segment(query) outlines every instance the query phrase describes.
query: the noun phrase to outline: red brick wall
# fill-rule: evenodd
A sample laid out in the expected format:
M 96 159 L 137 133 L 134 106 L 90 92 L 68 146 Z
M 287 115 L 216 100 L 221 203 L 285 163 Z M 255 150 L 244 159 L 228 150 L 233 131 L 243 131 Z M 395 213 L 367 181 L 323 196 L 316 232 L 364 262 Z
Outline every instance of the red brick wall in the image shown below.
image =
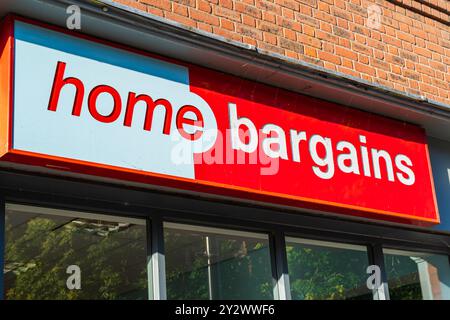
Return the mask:
M 450 105 L 450 26 L 444 23 L 449 20 L 450 1 L 444 0 L 424 0 L 420 1 L 406 0 L 387 1 L 383 0 L 174 0 L 115 0 L 118 2 L 177 22 L 231 39 L 256 46 L 262 49 L 298 59 L 406 92 L 422 95 Z M 375 4 L 381 9 L 381 24 L 370 27 L 368 7 Z

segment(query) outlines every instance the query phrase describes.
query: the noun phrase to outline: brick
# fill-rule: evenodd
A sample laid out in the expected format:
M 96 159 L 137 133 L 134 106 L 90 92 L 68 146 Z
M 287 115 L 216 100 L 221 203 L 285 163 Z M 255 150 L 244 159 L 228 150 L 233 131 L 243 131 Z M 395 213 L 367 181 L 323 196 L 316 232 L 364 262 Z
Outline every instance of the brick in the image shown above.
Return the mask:
M 317 28 L 319 27 L 319 21 L 309 16 L 301 14 L 297 14 L 296 16 L 296 20 L 300 22 L 311 26 Z M 450 45 L 450 42 L 449 43 Z
M 321 1 L 321 2 L 318 3 L 318 10 L 321 11 L 328 13 L 330 13 L 330 8 L 329 4 L 326 3 Z
M 384 51 L 376 50 L 374 50 L 374 56 L 376 59 L 383 60 L 384 58 Z
M 239 22 L 241 21 L 241 16 L 239 13 L 229 9 L 217 6 L 214 8 L 214 12 L 216 16 L 228 18 L 228 19 Z
M 385 70 L 386 71 L 391 71 L 390 64 L 385 61 L 384 61 L 380 59 L 372 58 L 370 60 L 370 65 L 379 69 Z
M 318 54 L 319 59 L 324 60 L 322 61 L 327 61 L 338 65 L 342 62 L 341 61 L 340 57 L 330 53 L 322 51 L 319 51 Z
M 350 31 L 366 36 L 369 36 L 370 34 L 370 33 L 369 29 L 360 26 L 356 24 L 351 23 L 350 25 L 349 23 L 350 29 Z
M 353 40 L 354 38 L 353 34 L 347 30 L 344 29 L 337 26 L 334 26 L 333 28 L 333 32 L 336 36 L 341 37 L 343 37 L 350 40 Z
M 148 13 L 162 17 L 164 16 L 164 11 L 158 8 L 152 7 L 147 7 L 146 10 Z
M 413 35 L 405 33 L 406 32 L 399 32 L 401 31 L 397 32 L 397 38 L 403 41 L 405 41 L 411 43 L 411 44 L 415 44 L 415 37 Z
M 143 0 L 142 3 L 147 4 L 151 6 L 159 8 L 163 10 L 171 11 L 172 6 L 172 2 L 168 0 Z
M 433 95 L 437 95 L 438 93 L 438 89 L 434 86 L 426 84 L 421 82 L 420 84 L 419 82 L 419 87 L 421 91 L 427 92 L 433 94 Z
M 272 23 L 276 23 L 276 15 L 274 13 L 266 11 L 263 11 L 262 14 L 262 19 L 265 21 Z
M 291 0 L 275 0 L 275 3 L 280 5 L 280 6 L 292 9 L 296 11 L 300 10 L 299 9 L 299 3 L 297 1 Z
M 336 25 L 336 17 L 334 17 L 334 16 L 320 11 L 316 11 L 314 14 L 314 18 L 315 18 L 322 21 L 330 23 Z
M 274 34 L 279 34 L 281 29 L 280 27 L 275 24 L 274 24 L 263 22 L 264 23 L 260 23 L 258 27 L 261 31 L 265 31 Z
M 424 40 L 428 40 L 430 34 L 425 31 L 418 28 L 410 28 L 410 34 L 414 34 L 413 35 L 420 38 Z
M 274 14 L 281 14 L 281 8 L 279 5 L 275 5 L 272 0 L 272 2 L 270 2 L 266 0 L 256 0 L 256 7 L 266 11 L 270 12 Z
M 197 24 L 197 28 L 204 31 L 212 33 L 213 31 L 213 30 L 212 26 L 206 23 L 198 22 Z
M 258 45 L 257 45 L 259 49 L 269 51 L 267 52 L 277 53 L 281 55 L 285 54 L 284 53 L 284 50 L 281 48 L 277 46 L 272 45 L 267 43 L 258 41 Z
M 233 1 L 231 0 L 219 0 L 218 2 L 219 6 L 224 7 L 222 8 L 233 9 Z
M 386 54 L 386 61 L 393 64 L 401 66 L 404 66 L 405 64 L 405 63 L 404 59 L 398 56 L 390 54 Z
M 346 20 L 339 18 L 335 19 L 337 20 L 337 26 L 344 29 L 348 29 L 349 27 L 349 22 Z
M 367 10 L 364 8 L 358 5 L 348 2 L 346 7 L 348 11 L 352 12 L 359 15 L 366 17 L 368 16 Z
M 295 52 L 288 50 L 286 50 L 284 54 L 288 57 L 294 59 L 298 59 L 299 56 L 300 55 Z
M 257 20 L 252 17 L 245 15 L 244 16 L 243 14 L 242 19 L 243 24 L 251 27 L 256 27 L 256 24 Z
M 250 37 L 255 39 L 258 40 L 263 40 L 263 32 L 257 29 L 245 26 L 239 25 L 236 29 L 236 31 L 244 36 Z
M 430 67 L 436 70 L 438 70 L 444 73 L 447 73 L 449 68 L 449 66 L 445 64 L 435 61 L 430 61 Z
M 304 15 L 306 15 L 312 17 L 313 13 L 313 9 L 309 6 L 307 6 L 302 4 L 301 3 L 299 12 Z
M 257 41 L 253 38 L 243 36 L 243 43 L 248 44 L 254 46 L 258 45 L 257 44 Z
M 424 74 L 431 76 L 429 77 L 434 77 L 435 75 L 435 71 L 431 68 L 427 66 L 419 64 L 416 66 L 416 70 L 421 73 Z
M 235 29 L 235 25 L 232 21 L 222 18 L 220 20 L 220 26 L 225 29 L 227 30 L 234 31 Z
M 187 6 L 191 7 L 195 7 L 196 5 L 196 0 L 171 0 L 174 4 L 176 3 Z
M 358 61 L 364 64 L 369 64 L 369 57 L 365 55 L 359 54 L 358 57 Z
M 187 17 L 169 12 L 165 12 L 164 15 L 165 18 L 178 22 L 185 25 L 189 27 L 196 27 L 197 23 L 193 20 Z
M 211 4 L 207 1 L 202 0 L 198 0 L 197 2 L 197 6 L 198 10 L 202 11 L 206 13 L 210 13 L 212 12 L 212 8 Z
M 280 41 L 280 46 L 283 48 L 288 49 L 295 52 L 302 54 L 304 53 L 304 47 L 301 43 L 293 41 L 283 38 L 281 38 Z
M 285 38 L 290 40 L 295 41 L 297 40 L 297 33 L 295 31 L 288 29 L 283 29 L 283 34 Z
M 379 41 L 374 40 L 370 38 L 368 39 L 367 40 L 367 44 L 368 46 L 383 52 L 387 49 L 385 44 Z
M 338 42 L 338 37 L 330 33 L 324 32 L 321 30 L 317 30 L 316 33 L 316 37 L 319 39 L 324 40 L 328 42 L 331 42 L 337 44 Z
M 180 15 L 187 16 L 188 16 L 188 7 L 175 3 L 173 5 L 173 12 Z
M 345 9 L 346 5 L 346 1 L 344 0 L 335 0 L 334 3 L 336 7 L 343 9 Z
M 333 27 L 333 25 L 329 23 L 322 21 L 320 21 L 320 30 L 328 33 L 332 33 Z
M 213 32 L 218 35 L 228 39 L 236 41 L 240 41 L 242 40 L 242 36 L 239 34 L 219 27 L 215 27 L 214 29 L 213 27 Z
M 449 89 L 449 85 L 448 83 L 435 78 L 432 78 L 432 81 L 431 81 L 434 86 L 444 89 L 448 90 Z
M 264 51 L 275 53 L 321 66 L 383 85 L 400 90 L 419 93 L 435 100 L 450 104 L 450 91 L 448 87 L 450 82 L 450 32 L 445 25 L 387 1 L 378 0 L 178 0 L 115 0 L 121 3 L 177 22 L 189 27 L 211 32 L 225 38 L 253 45 Z M 382 10 L 382 23 L 380 28 L 372 29 L 367 26 L 367 7 L 373 3 L 379 5 Z M 434 10 L 429 10 L 411 0 L 399 0 L 445 19 L 449 17 Z M 436 4 L 446 0 L 424 0 Z
M 312 37 L 302 34 L 300 34 L 298 38 L 298 42 L 299 41 L 310 46 L 320 49 L 322 48 L 322 45 L 321 41 L 316 38 Z
M 401 42 L 400 40 L 393 37 L 387 35 L 383 35 L 382 38 L 383 42 L 384 42 L 393 46 L 397 47 L 401 47 Z
M 349 59 L 345 58 L 342 58 L 342 66 L 347 68 L 352 69 L 353 67 L 353 61 Z
M 416 60 L 417 62 L 417 56 L 414 54 L 408 51 L 402 50 L 401 49 L 399 54 L 401 58 L 402 56 L 402 58 L 410 60 L 415 62 Z
M 444 55 L 444 48 L 434 43 L 428 42 L 426 44 L 427 49 L 428 49 L 434 52 L 438 53 L 442 55 Z
M 317 6 L 317 0 L 297 0 L 301 3 L 305 4 L 314 8 L 318 7 Z
M 307 35 L 312 36 L 316 35 L 315 34 L 315 28 L 314 28 L 310 26 L 305 24 L 305 25 L 302 26 L 302 32 Z
M 295 11 L 291 9 L 282 7 L 281 10 L 282 13 L 281 16 L 287 19 L 294 20 L 295 18 Z
M 357 52 L 362 53 L 368 55 L 373 55 L 373 49 L 367 46 L 356 43 L 353 43 L 352 45 L 352 49 Z
M 322 60 L 307 56 L 303 55 L 302 57 L 305 62 L 313 64 L 320 66 L 324 66 L 322 65 L 324 64 Z
M 271 33 L 263 32 L 263 41 L 267 42 L 268 43 L 273 45 L 277 45 L 277 36 L 276 36 Z M 290 40 L 285 40 L 288 41 Z
M 192 19 L 214 26 L 218 26 L 220 25 L 220 21 L 219 18 L 212 15 L 210 15 L 204 14 L 204 12 L 194 9 L 190 8 L 189 10 L 190 16 Z
M 408 82 L 408 80 L 404 77 L 396 73 L 388 73 L 388 79 L 390 80 L 404 84 L 407 84 Z
M 333 53 L 334 55 L 335 51 L 335 45 L 331 43 L 327 42 L 322 42 L 322 50 L 326 52 Z
M 305 54 L 312 57 L 316 57 L 318 56 L 318 52 L 317 49 L 309 46 L 304 46 L 304 54 Z
M 248 4 L 243 4 L 239 2 L 238 1 L 235 5 L 235 10 L 238 12 L 240 12 L 250 16 L 257 19 L 261 19 L 262 18 L 262 14 L 261 10 L 253 6 L 247 5 Z
M 377 76 L 377 77 L 382 79 L 387 80 L 388 76 L 387 72 L 386 72 L 382 70 L 378 69 L 376 70 Z
M 277 16 L 276 24 L 284 28 L 293 29 L 294 21 L 288 19 L 282 18 L 284 17 Z
M 353 60 L 357 60 L 358 56 L 358 54 L 353 51 L 346 48 L 341 47 L 339 46 L 335 46 L 336 54 L 342 57 L 344 57 Z
M 364 64 L 358 63 L 360 62 L 356 62 L 354 63 L 355 69 L 356 71 L 370 75 L 374 76 L 376 75 L 376 71 L 375 68 L 369 66 Z
M 371 30 L 370 33 L 371 38 L 377 41 L 381 41 L 382 40 L 381 33 L 377 31 L 373 30 Z
M 332 11 L 333 15 L 336 17 L 338 17 L 349 21 L 353 21 L 352 16 L 352 14 L 345 10 L 339 9 L 341 8 L 334 7 Z
M 414 53 L 420 55 L 424 57 L 431 58 L 432 56 L 432 55 L 431 51 L 420 47 L 415 47 L 414 49 Z

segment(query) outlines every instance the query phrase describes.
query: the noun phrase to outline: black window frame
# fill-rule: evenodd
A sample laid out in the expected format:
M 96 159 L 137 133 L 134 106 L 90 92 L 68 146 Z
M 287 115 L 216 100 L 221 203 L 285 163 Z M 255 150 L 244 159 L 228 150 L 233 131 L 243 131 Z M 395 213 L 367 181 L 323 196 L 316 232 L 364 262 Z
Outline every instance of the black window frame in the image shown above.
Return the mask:
M 402 225 L 391 225 L 360 219 L 339 216 L 332 213 L 317 213 L 305 212 L 300 209 L 226 199 L 213 198 L 209 196 L 188 194 L 173 190 L 161 190 L 147 186 L 95 180 L 89 178 L 59 177 L 45 173 L 32 173 L 14 170 L 0 169 L 0 235 L 3 240 L 0 241 L 0 266 L 3 270 L 5 203 L 11 203 L 83 211 L 104 214 L 145 219 L 147 224 L 148 250 L 147 257 L 150 268 L 153 299 L 166 299 L 163 223 L 170 222 L 269 234 L 272 273 L 276 284 L 275 299 L 287 300 L 291 298 L 290 293 L 285 242 L 285 236 L 353 244 L 367 246 L 369 263 L 379 265 L 382 271 L 383 293 L 373 291 L 375 299 L 389 299 L 382 249 L 386 247 L 402 250 L 427 252 L 448 255 L 450 264 L 450 253 L 447 245 L 450 241 L 450 235 L 424 228 L 420 229 Z M 3 299 L 3 271 L 0 275 L 0 299 Z

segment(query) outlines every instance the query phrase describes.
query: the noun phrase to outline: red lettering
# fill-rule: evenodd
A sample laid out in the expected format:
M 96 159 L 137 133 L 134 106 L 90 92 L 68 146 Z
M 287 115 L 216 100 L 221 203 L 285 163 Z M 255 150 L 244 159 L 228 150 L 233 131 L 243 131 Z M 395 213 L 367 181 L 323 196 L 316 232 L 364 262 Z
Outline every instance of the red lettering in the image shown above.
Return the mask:
M 115 121 L 120 117 L 122 109 L 122 100 L 119 92 L 113 87 L 106 85 L 98 85 L 92 89 L 89 93 L 87 101 L 89 111 L 92 117 L 98 121 L 105 123 L 111 123 Z M 173 113 L 173 107 L 169 101 L 161 98 L 154 101 L 149 95 L 143 94 L 139 94 L 129 91 L 127 99 L 123 126 L 132 127 L 133 116 L 135 107 L 138 102 L 144 102 L 146 105 L 146 110 L 143 129 L 147 131 L 151 131 L 155 109 L 161 105 L 164 109 L 164 120 L 162 133 L 170 136 Z M 59 98 L 62 88 L 67 84 L 73 85 L 76 89 L 76 93 L 73 105 L 72 115 L 76 116 L 80 116 L 83 104 L 85 90 L 83 82 L 79 79 L 72 77 L 64 78 L 66 63 L 58 61 L 55 73 L 53 85 L 48 106 L 48 110 L 53 111 L 57 110 Z M 204 120 L 201 111 L 193 105 L 184 105 L 177 113 L 175 121 L 178 130 L 181 136 L 189 140 L 197 140 L 203 135 Z M 107 115 L 100 114 L 97 107 L 98 97 L 102 94 L 108 94 L 113 100 L 112 111 Z M 184 127 L 186 125 L 192 126 L 192 133 L 187 132 Z M 187 113 L 191 113 L 191 117 L 186 117 Z
M 121 98 L 119 93 L 113 88 L 109 86 L 105 85 L 99 85 L 94 88 L 90 93 L 88 99 L 88 107 L 91 115 L 97 120 L 101 122 L 108 123 L 114 122 L 120 115 L 121 111 Z M 103 93 L 108 93 L 112 97 L 114 102 L 113 109 L 109 115 L 104 115 L 100 114 L 97 110 L 97 100 L 98 96 Z
M 132 123 L 133 116 L 135 104 L 140 101 L 145 102 L 147 106 L 144 124 L 144 130 L 151 131 L 153 116 L 154 111 L 157 106 L 163 106 L 165 109 L 165 113 L 163 130 L 163 134 L 169 135 L 170 134 L 172 114 L 173 113 L 172 106 L 168 100 L 164 99 L 159 99 L 155 101 L 149 96 L 144 94 L 137 95 L 133 92 L 129 92 L 124 122 L 124 125 L 130 127 Z
M 195 129 L 194 133 L 190 133 L 186 132 L 183 126 L 186 124 L 189 125 L 203 128 L 203 117 L 200 111 L 195 107 L 190 105 L 186 105 L 181 107 L 178 112 L 176 118 L 176 122 L 177 128 L 181 136 L 189 140 L 196 140 L 200 138 L 203 133 L 202 129 Z M 189 112 L 195 113 L 196 120 L 191 119 L 184 116 Z
M 72 115 L 76 116 L 80 116 L 83 101 L 84 93 L 84 86 L 81 80 L 73 77 L 69 77 L 64 79 L 64 75 L 66 63 L 58 61 L 57 65 L 55 75 L 48 107 L 48 110 L 52 111 L 56 111 L 58 104 L 61 90 L 65 85 L 70 84 L 76 87 L 76 93 L 75 98 L 72 109 Z

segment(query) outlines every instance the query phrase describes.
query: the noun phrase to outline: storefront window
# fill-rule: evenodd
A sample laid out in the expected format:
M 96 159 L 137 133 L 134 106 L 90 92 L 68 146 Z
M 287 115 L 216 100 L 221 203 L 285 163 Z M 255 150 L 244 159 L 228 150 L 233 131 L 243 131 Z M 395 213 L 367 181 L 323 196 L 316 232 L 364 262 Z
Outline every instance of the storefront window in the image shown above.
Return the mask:
M 274 282 L 272 277 L 268 235 L 252 233 L 168 223 L 164 225 L 167 297 L 173 299 L 273 299 Z
M 368 258 L 366 246 L 360 246 L 337 243 L 302 239 L 288 237 L 286 240 L 286 245 L 290 283 L 292 300 L 310 300 L 317 299 L 321 300 L 330 299 L 372 299 L 373 295 L 366 285 L 368 275 L 366 272 L 368 265 Z
M 63 210 L 8 204 L 6 210 L 5 265 L 4 267 L 5 299 L 148 299 L 148 288 L 146 256 L 146 229 L 144 220 L 114 217 Z
M 450 266 L 448 256 L 432 254 L 402 251 L 398 250 L 384 249 L 384 258 L 388 281 L 390 299 L 395 300 L 431 300 L 450 299 Z

